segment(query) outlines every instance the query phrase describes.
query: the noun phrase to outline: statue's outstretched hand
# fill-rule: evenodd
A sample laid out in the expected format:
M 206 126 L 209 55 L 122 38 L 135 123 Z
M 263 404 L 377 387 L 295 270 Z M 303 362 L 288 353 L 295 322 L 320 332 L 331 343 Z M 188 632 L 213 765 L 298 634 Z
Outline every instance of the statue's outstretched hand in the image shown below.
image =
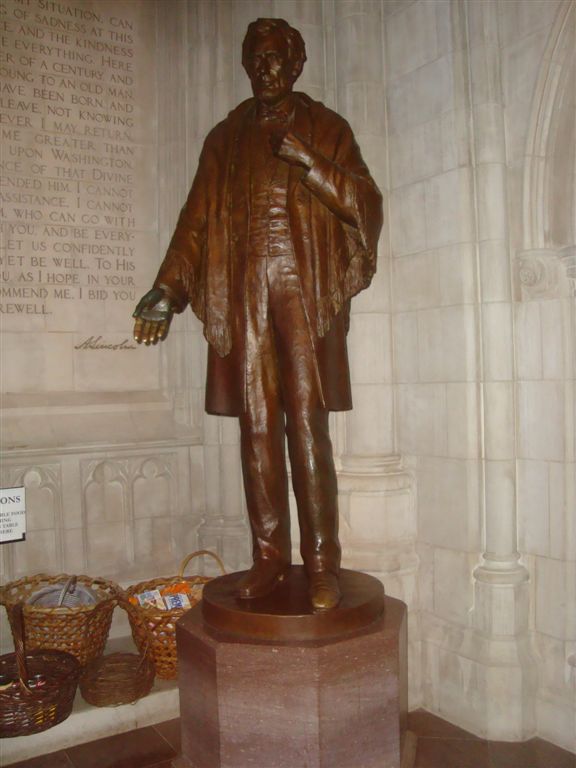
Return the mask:
M 151 290 L 145 294 L 139 302 L 133 314 L 135 321 L 133 336 L 137 343 L 155 344 L 165 339 L 168 333 L 173 314 L 173 310 L 169 299 L 163 289 L 158 287 Z

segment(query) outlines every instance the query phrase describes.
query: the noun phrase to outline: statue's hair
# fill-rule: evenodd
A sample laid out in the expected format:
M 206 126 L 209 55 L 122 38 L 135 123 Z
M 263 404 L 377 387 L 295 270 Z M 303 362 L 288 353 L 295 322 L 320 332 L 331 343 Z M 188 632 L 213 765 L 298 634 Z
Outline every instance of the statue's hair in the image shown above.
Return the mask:
M 273 31 L 277 31 L 285 38 L 288 48 L 288 54 L 290 59 L 293 64 L 293 68 L 295 79 L 300 75 L 306 58 L 305 43 L 299 31 L 289 25 L 284 19 L 276 18 L 258 18 L 257 20 L 249 24 L 242 46 L 242 64 L 247 71 L 248 61 L 253 49 L 255 42 L 258 38 L 266 35 Z

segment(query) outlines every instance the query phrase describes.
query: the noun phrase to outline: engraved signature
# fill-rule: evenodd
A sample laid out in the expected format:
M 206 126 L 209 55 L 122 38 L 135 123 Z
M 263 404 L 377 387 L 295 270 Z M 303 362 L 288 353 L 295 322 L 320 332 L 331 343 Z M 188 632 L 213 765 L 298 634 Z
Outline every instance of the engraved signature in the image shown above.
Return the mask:
M 117 343 L 112 343 L 108 342 L 101 336 L 90 336 L 75 346 L 74 349 L 79 350 L 108 350 L 113 351 L 136 350 L 137 346 L 131 343 L 130 339 L 126 338 Z

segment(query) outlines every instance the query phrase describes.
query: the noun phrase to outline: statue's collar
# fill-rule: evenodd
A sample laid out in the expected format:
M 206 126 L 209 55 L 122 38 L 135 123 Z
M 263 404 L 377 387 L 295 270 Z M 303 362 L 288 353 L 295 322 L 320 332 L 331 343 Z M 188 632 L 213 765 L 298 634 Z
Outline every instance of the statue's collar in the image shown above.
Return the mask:
M 256 120 L 263 122 L 276 123 L 286 125 L 290 124 L 293 120 L 295 108 L 295 98 L 293 94 L 289 94 L 281 103 L 274 105 L 267 105 L 262 102 L 256 102 Z

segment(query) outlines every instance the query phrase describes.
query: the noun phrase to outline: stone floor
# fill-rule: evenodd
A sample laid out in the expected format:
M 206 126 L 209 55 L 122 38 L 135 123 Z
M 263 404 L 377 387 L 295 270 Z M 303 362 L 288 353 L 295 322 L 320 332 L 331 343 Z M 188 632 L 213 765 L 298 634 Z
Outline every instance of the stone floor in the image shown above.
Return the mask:
M 420 710 L 410 714 L 410 728 L 418 735 L 418 747 L 415 768 L 576 768 L 576 755 L 537 738 L 523 743 L 488 742 L 472 735 L 427 712 Z M 173 719 L 162 723 L 80 745 L 47 755 L 14 764 L 9 768 L 171 768 L 171 759 L 179 751 L 179 719 Z

